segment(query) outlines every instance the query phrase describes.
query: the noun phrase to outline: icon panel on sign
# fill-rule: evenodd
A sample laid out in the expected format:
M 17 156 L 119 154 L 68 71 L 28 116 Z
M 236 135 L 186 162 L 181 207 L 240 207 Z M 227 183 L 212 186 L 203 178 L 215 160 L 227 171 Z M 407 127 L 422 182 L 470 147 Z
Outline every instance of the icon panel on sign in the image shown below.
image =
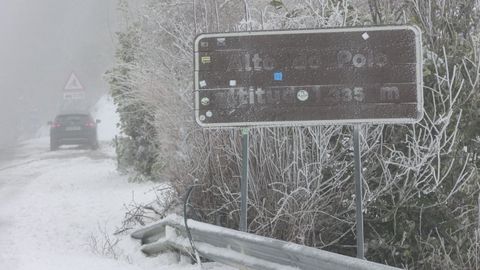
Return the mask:
M 217 45 L 218 47 L 222 47 L 226 46 L 226 38 L 217 38 Z
M 209 56 L 205 56 L 201 57 L 201 60 L 202 64 L 210 64 L 211 62 L 211 57 Z
M 273 76 L 274 76 L 274 80 L 277 81 L 282 81 L 283 79 L 283 72 L 275 72 Z

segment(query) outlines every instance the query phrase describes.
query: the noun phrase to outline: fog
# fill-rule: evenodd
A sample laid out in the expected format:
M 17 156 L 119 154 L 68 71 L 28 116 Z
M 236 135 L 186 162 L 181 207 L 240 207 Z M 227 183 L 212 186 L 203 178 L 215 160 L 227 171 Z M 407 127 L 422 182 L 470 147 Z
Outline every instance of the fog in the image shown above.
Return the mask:
M 84 87 L 87 105 L 91 105 L 109 89 L 101 76 L 112 64 L 115 46 L 116 16 L 116 0 L 0 0 L 0 150 L 5 154 L 6 148 L 11 148 L 18 138 L 32 137 L 38 129 L 54 116 L 63 102 L 63 89 L 71 73 L 75 72 Z

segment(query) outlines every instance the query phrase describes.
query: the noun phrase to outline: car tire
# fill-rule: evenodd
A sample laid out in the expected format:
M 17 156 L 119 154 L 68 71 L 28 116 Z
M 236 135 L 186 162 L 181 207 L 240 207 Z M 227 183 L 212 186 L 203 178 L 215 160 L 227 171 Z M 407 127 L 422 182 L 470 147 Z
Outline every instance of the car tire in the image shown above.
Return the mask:
M 91 142 L 90 146 L 92 150 L 97 150 L 99 148 L 99 144 L 98 141 L 96 141 L 92 143 Z

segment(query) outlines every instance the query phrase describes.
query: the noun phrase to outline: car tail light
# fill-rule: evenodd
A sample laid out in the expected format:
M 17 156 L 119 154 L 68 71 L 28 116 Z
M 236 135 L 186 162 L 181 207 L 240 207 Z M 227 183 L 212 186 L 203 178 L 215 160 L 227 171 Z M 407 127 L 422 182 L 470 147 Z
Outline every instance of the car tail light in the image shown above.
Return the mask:
M 88 128 L 94 128 L 95 127 L 95 123 L 90 121 L 88 122 L 84 125 Z
M 53 122 L 55 123 L 52 123 L 51 127 L 53 128 L 57 128 L 61 127 L 61 124 L 57 122 Z

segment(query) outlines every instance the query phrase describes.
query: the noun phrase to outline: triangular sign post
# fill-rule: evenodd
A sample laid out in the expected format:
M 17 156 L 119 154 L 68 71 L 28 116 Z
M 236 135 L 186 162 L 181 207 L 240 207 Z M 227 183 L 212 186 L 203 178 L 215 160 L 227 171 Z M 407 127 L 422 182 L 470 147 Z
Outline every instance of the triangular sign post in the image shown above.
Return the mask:
M 72 72 L 64 88 L 65 91 L 83 91 L 84 89 L 82 85 L 76 75 Z

